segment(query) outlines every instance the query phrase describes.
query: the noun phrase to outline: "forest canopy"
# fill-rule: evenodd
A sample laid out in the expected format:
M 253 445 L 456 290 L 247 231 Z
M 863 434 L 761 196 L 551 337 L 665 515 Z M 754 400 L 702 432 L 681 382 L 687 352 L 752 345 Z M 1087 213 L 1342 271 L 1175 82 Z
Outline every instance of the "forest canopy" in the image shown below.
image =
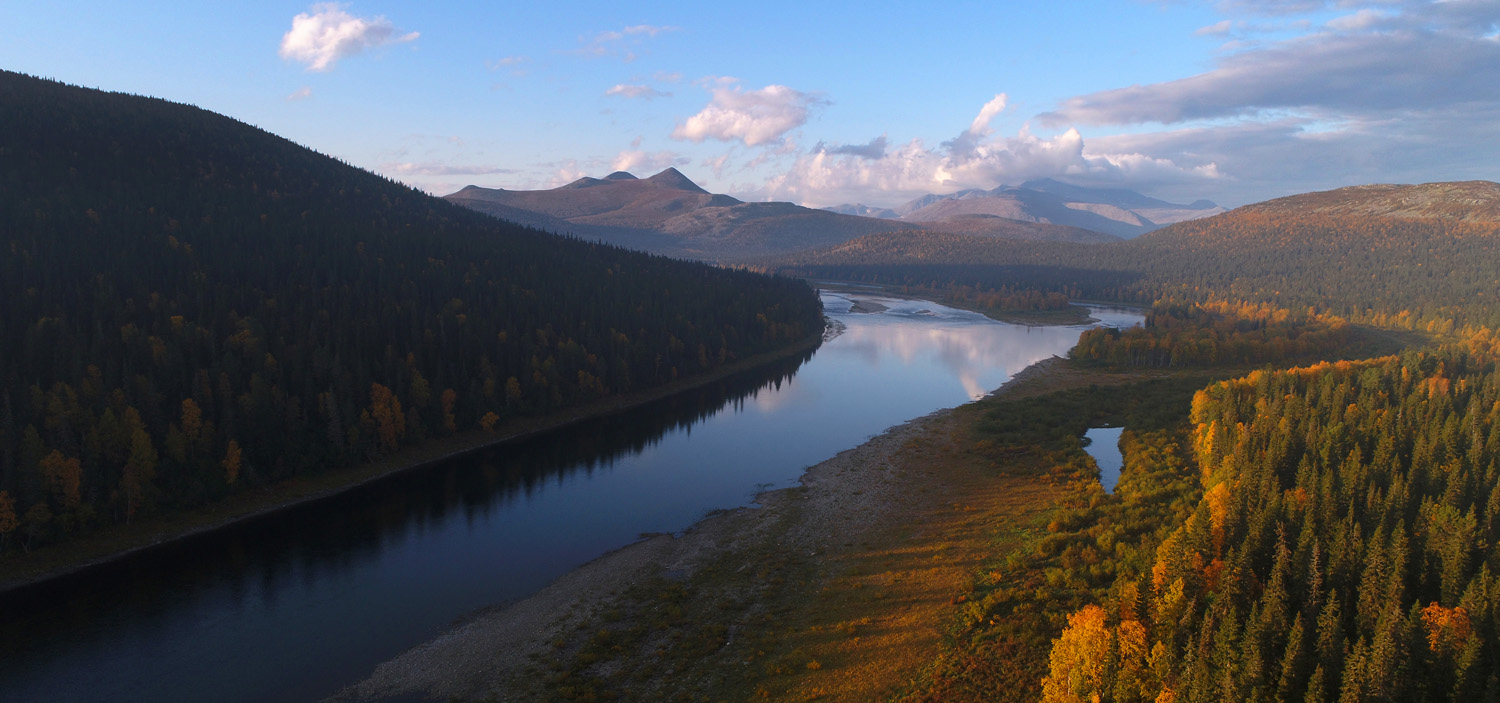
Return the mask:
M 820 302 L 805 282 L 666 259 L 530 230 L 460 208 L 220 115 L 163 100 L 95 91 L 3 71 L 0 76 L 0 278 L 7 295 L 0 296 L 0 539 L 24 547 L 148 514 L 194 506 L 246 487 L 367 460 L 417 442 L 700 374 L 727 363 L 803 341 L 822 330 Z

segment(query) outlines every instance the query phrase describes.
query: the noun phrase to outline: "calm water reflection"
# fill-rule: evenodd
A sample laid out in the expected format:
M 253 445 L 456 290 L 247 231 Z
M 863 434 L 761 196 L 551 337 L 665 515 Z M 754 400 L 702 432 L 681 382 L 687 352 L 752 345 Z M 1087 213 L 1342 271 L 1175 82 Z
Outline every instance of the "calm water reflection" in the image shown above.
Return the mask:
M 244 526 L 0 602 L 0 701 L 313 700 L 364 676 L 378 663 L 444 630 L 468 612 L 526 596 L 568 570 L 650 532 L 680 531 L 711 510 L 746 505 L 759 489 L 792 485 L 804 469 L 899 422 L 980 396 L 1029 364 L 1070 349 L 1081 329 L 1013 327 L 928 302 L 878 299 L 889 309 L 877 314 L 851 313 L 849 296 L 825 293 L 826 312 L 847 329 L 812 355 L 663 402 L 373 485 L 324 503 Z M 1129 311 L 1098 311 L 1105 324 L 1132 325 L 1141 319 Z
M 1085 432 L 1086 443 L 1084 449 L 1095 461 L 1100 470 L 1100 482 L 1106 493 L 1112 493 L 1118 482 L 1123 465 L 1123 455 L 1119 444 L 1123 428 L 1116 427 L 1112 428 L 1091 428 Z

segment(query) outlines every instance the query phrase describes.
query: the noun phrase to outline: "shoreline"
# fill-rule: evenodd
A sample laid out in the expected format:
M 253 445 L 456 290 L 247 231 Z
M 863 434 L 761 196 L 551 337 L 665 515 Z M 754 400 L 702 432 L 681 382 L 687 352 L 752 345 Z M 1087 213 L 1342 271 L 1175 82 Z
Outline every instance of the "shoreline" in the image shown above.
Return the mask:
M 512 419 L 492 433 L 477 429 L 430 441 L 363 464 L 246 491 L 217 502 L 174 515 L 163 516 L 104 534 L 98 533 L 48 547 L 58 549 L 27 568 L 26 560 L 42 551 L 0 558 L 0 569 L 16 572 L 0 578 L 0 600 L 58 580 L 73 578 L 166 546 L 204 537 L 216 532 L 267 518 L 288 510 L 314 504 L 386 479 L 581 422 L 620 413 L 818 349 L 829 337 L 828 320 L 825 316 L 825 329 L 782 349 L 724 365 L 710 373 L 653 388 L 610 397 L 536 417 Z
M 872 530 L 889 529 L 887 517 L 911 499 L 909 470 L 892 458 L 929 438 L 972 401 L 902 422 L 805 470 L 796 485 L 757 493 L 751 506 L 711 513 L 677 535 L 656 533 L 607 553 L 572 570 L 526 598 L 494 608 L 478 610 L 440 634 L 380 664 L 368 675 L 325 700 L 339 702 L 490 697 L 495 700 L 532 700 L 541 694 L 527 668 L 558 649 L 558 645 L 624 594 L 665 575 L 669 581 L 686 582 L 715 565 L 744 560 L 741 571 L 755 561 L 742 555 L 766 548 L 816 557 L 862 538 Z M 1065 358 L 1054 356 L 1029 365 L 985 396 L 992 397 L 1053 375 Z
M 979 314 L 1001 323 L 1030 327 L 1064 327 L 1099 323 L 1098 319 L 1087 312 L 1089 306 L 1133 310 L 1144 313 L 1150 307 L 1133 304 L 1091 300 L 1070 300 L 1067 309 L 1047 311 L 1014 311 L 1005 313 L 984 310 L 950 301 L 937 301 L 933 297 L 900 292 L 888 286 L 841 281 L 807 279 L 808 283 L 820 291 L 847 295 L 853 298 L 860 296 L 883 297 L 905 300 L 919 300 Z M 852 309 L 851 312 L 879 312 L 872 309 Z M 867 300 L 870 305 L 885 307 Z M 1082 318 L 1076 313 L 1083 310 Z

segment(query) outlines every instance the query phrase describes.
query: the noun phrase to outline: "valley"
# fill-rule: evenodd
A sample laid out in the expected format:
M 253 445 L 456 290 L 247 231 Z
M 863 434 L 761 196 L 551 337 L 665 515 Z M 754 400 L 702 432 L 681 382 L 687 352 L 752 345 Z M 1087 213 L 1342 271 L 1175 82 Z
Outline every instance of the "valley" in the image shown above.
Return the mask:
M 1500 700 L 1500 138 L 1497 132 L 1500 8 L 1491 2 L 1206 3 L 973 6 L 957 12 L 819 4 L 623 6 L 369 5 L 126 7 L 83 0 L 76 7 L 22 6 L 6 13 L 12 41 L 0 43 L 0 635 L 0 701 L 657 702 L 1375 703 Z

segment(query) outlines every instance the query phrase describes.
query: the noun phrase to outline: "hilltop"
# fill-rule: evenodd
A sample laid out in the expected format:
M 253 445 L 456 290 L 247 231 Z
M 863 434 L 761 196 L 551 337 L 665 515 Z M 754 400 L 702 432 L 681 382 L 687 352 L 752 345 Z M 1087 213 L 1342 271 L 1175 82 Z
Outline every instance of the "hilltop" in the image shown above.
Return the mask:
M 1500 184 L 1486 181 L 1428 183 L 1415 185 L 1377 184 L 1356 186 L 1280 198 L 1248 206 L 1240 210 L 1249 213 L 1282 213 L 1344 215 L 1384 217 L 1408 220 L 1441 220 L 1472 223 L 1500 224 Z

